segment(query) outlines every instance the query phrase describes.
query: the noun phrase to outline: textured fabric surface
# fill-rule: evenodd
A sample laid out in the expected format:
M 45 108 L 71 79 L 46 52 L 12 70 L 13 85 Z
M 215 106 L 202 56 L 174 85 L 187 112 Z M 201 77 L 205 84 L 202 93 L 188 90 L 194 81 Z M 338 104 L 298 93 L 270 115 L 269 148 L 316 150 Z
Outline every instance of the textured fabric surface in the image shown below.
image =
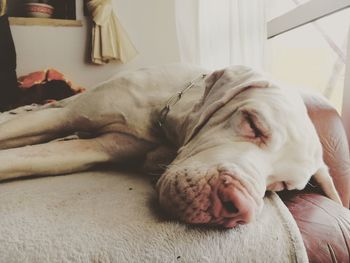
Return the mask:
M 18 77 L 19 95 L 17 99 L 11 107 L 11 109 L 19 107 L 25 105 L 29 105 L 35 103 L 39 104 L 43 104 L 66 98 L 85 91 L 85 88 L 79 86 L 74 83 L 68 79 L 64 74 L 53 68 L 32 72 L 26 75 Z
M 154 190 L 149 178 L 140 175 L 107 170 L 56 177 L 51 177 L 9 182 L 0 184 L 0 213 L 1 217 L 0 232 L 0 262 L 10 263 L 15 262 L 171 262 L 307 262 L 306 252 L 299 231 L 293 218 L 277 195 L 273 194 L 265 199 L 265 207 L 258 221 L 232 230 L 224 230 L 195 227 L 168 220 L 159 212 Z

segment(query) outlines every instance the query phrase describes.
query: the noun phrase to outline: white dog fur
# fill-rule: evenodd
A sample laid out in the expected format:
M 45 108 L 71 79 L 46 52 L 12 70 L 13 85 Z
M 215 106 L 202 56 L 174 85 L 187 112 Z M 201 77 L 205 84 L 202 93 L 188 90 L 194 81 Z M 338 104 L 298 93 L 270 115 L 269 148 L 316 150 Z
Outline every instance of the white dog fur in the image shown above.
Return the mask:
M 0 125 L 0 180 L 33 175 L 56 175 L 85 170 L 98 163 L 109 162 L 121 162 L 125 160 L 148 155 L 150 159 L 160 159 L 154 155 L 159 151 L 164 154 L 163 144 L 166 139 L 177 151 L 176 157 L 159 180 L 157 186 L 161 205 L 173 215 L 188 223 L 206 223 L 232 227 L 242 223 L 248 223 L 256 217 L 261 209 L 262 199 L 266 190 L 279 191 L 285 189 L 303 189 L 312 175 L 329 197 L 337 202 L 341 202 L 322 157 L 322 148 L 314 127 L 307 114 L 306 108 L 299 94 L 293 90 L 277 86 L 249 68 L 237 66 L 211 73 L 183 95 L 180 101 L 171 108 L 161 129 L 157 125 L 161 111 L 169 97 L 181 90 L 192 80 L 208 71 L 192 66 L 176 65 L 158 68 L 144 69 L 120 74 L 95 88 L 84 93 L 50 105 L 41 107 L 36 111 L 16 115 Z M 89 135 L 84 139 L 61 141 L 51 141 L 57 138 L 66 136 L 75 132 L 82 132 Z

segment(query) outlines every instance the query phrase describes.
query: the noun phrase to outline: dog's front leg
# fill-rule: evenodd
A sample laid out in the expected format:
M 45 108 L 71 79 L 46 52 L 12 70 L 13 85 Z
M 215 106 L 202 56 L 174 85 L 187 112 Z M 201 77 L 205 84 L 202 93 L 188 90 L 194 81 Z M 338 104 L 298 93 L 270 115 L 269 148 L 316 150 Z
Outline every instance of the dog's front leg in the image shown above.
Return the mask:
M 57 141 L 48 143 L 5 150 L 0 151 L 0 180 L 10 179 L 20 177 L 35 175 L 54 175 L 65 174 L 85 170 L 98 163 L 117 161 L 121 161 L 144 155 L 155 146 L 152 144 L 134 137 L 124 134 L 113 133 L 105 134 L 93 139 L 81 139 L 66 141 Z
M 46 108 L 46 109 L 35 111 L 20 115 L 5 122 L 0 124 L 0 149 L 6 149 L 40 143 L 49 141 L 58 137 L 65 133 L 69 133 L 72 128 L 70 122 L 68 111 L 63 108 Z

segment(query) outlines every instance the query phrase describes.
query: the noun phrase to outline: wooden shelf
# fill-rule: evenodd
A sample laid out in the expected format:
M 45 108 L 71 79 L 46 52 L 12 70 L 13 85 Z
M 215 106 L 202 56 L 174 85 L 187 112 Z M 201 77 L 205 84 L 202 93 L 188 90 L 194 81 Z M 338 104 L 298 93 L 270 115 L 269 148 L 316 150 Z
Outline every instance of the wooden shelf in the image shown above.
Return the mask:
M 31 26 L 35 25 L 44 26 L 56 26 L 75 27 L 81 27 L 82 25 L 82 21 L 80 20 L 72 20 L 60 19 L 42 18 L 22 17 L 10 17 L 9 19 L 10 25 L 20 25 Z

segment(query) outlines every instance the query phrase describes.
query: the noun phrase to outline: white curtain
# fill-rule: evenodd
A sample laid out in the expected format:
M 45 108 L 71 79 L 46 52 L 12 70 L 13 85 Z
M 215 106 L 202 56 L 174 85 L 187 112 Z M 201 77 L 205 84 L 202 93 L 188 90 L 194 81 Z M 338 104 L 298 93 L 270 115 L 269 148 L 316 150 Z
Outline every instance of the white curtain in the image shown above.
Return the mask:
M 266 27 L 264 11 L 264 0 L 175 0 L 176 21 L 178 41 L 181 59 L 184 62 L 201 65 L 210 69 L 217 69 L 236 64 L 248 65 L 258 69 L 264 69 L 264 55 L 266 36 Z
M 7 1 L 5 0 L 0 0 L 0 16 L 3 16 L 6 12 L 6 5 Z
M 113 5 L 112 0 L 87 0 L 87 5 L 94 23 L 92 30 L 92 47 L 91 58 L 93 63 L 98 64 L 105 64 L 114 61 L 121 61 L 122 63 L 126 63 L 135 57 L 138 53 L 119 21 L 113 9 Z

